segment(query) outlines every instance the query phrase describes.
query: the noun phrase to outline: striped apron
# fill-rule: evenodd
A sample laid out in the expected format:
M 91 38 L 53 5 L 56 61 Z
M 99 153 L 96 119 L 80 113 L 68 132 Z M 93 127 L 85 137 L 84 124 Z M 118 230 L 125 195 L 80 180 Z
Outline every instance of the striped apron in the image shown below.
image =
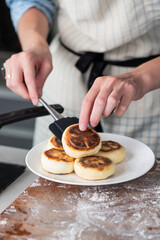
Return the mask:
M 79 117 L 81 105 L 83 99 L 87 92 L 88 79 L 92 68 L 92 63 L 86 72 L 82 74 L 75 66 L 79 56 L 69 51 L 60 43 L 60 39 L 67 47 L 77 53 L 83 54 L 88 51 L 93 52 L 104 53 L 104 59 L 108 61 L 125 61 L 130 59 L 146 57 L 160 54 L 160 2 L 156 0 L 130 0 L 70 0 L 60 0 L 58 11 L 58 34 L 51 43 L 50 47 L 53 58 L 53 63 L 54 69 L 47 79 L 43 89 L 43 98 L 50 103 L 60 103 L 65 109 L 63 116 L 75 116 Z M 141 99 L 131 103 L 127 111 L 122 117 L 110 116 L 101 120 L 103 131 L 106 132 L 124 135 L 137 139 L 148 145 L 154 152 L 157 157 L 160 157 L 160 88 L 147 94 Z M 36 120 L 34 139 L 34 145 L 52 135 L 47 126 L 53 121 L 51 116 L 46 116 Z M 118 66 L 109 64 L 103 69 L 103 75 L 116 75 L 127 72 L 133 67 Z

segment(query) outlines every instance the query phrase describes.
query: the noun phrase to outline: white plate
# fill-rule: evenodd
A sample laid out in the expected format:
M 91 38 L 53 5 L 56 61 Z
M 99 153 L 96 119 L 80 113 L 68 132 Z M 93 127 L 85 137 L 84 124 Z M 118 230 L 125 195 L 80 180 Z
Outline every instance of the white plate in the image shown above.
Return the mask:
M 114 175 L 105 180 L 92 181 L 84 180 L 79 177 L 74 173 L 63 175 L 59 175 L 48 173 L 41 168 L 41 156 L 46 147 L 48 140 L 42 142 L 31 149 L 28 153 L 26 157 L 26 163 L 28 167 L 32 172 L 41 177 L 49 180 L 61 183 L 77 185 L 93 186 L 98 185 L 107 185 L 120 183 L 132 180 L 137 178 L 143 175 L 149 171 L 153 166 L 155 161 L 155 157 L 151 149 L 147 146 L 141 142 L 131 138 L 125 136 L 113 134 L 104 133 L 100 133 L 101 139 L 102 141 L 107 140 L 111 140 L 115 141 L 119 143 L 125 147 L 127 152 L 125 159 L 121 162 L 116 165 L 116 170 Z

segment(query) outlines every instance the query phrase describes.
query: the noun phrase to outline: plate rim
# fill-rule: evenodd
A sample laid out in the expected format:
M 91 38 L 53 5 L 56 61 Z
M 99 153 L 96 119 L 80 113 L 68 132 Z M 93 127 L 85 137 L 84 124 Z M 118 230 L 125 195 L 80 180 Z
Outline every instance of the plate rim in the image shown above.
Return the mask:
M 52 178 L 51 178 L 40 173 L 31 168 L 30 164 L 28 162 L 28 157 L 31 153 L 35 149 L 40 145 L 44 145 L 45 142 L 47 145 L 47 142 L 49 139 L 44 140 L 39 143 L 31 148 L 26 155 L 25 160 L 25 162 L 30 171 L 37 175 L 38 176 L 53 182 L 61 183 L 65 184 L 81 186 L 101 186 L 108 185 L 119 184 L 127 182 L 129 182 L 143 176 L 154 166 L 155 162 L 155 156 L 151 148 L 142 142 L 136 139 L 123 135 L 116 134 L 112 133 L 99 133 L 100 137 L 103 137 L 103 135 L 107 135 L 113 137 L 119 137 L 131 140 L 132 141 L 136 142 L 142 145 L 150 151 L 150 153 L 152 156 L 149 167 L 143 171 L 143 173 L 130 179 L 125 179 L 119 182 L 120 181 L 117 181 L 107 182 L 108 179 L 92 181 L 87 180 L 83 179 L 80 178 L 81 181 L 83 180 L 84 182 L 77 182 L 66 180 L 66 181 L 58 179 Z M 115 141 L 116 140 L 110 139 L 111 140 Z M 54 174 L 52 174 L 56 176 L 58 175 Z M 72 173 L 70 174 L 74 174 L 76 173 Z M 44 149 L 45 150 L 44 148 L 42 151 L 42 153 Z M 118 164 L 120 164 L 119 162 Z M 50 172 L 49 174 L 51 174 Z

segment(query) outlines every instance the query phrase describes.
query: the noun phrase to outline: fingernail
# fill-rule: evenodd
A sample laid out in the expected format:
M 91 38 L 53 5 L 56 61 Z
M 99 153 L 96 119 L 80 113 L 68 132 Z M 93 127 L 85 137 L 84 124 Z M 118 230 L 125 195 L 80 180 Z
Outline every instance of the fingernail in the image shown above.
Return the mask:
M 90 122 L 90 123 L 92 127 L 96 127 L 98 125 L 96 123 L 92 122 Z
M 39 104 L 37 103 L 39 102 L 35 99 L 32 99 L 32 103 L 35 105 Z
M 40 89 L 38 89 L 38 96 L 41 97 L 42 95 L 42 90 Z
M 80 125 L 79 123 L 79 128 L 81 131 L 85 131 L 86 129 L 85 125 L 82 123 Z

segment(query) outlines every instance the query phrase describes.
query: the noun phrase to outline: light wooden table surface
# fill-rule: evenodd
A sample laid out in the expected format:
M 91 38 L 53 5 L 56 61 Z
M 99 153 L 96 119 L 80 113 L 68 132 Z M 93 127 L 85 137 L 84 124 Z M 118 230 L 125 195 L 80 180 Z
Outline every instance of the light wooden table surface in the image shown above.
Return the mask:
M 68 185 L 53 182 L 39 178 L 18 197 L 0 216 L 0 240 L 17 240 L 21 239 L 26 240 L 40 239 L 45 240 L 129 240 L 141 240 L 145 239 L 160 240 L 160 158 L 150 172 L 135 180 L 121 184 L 104 186 L 96 186 L 92 187 Z

